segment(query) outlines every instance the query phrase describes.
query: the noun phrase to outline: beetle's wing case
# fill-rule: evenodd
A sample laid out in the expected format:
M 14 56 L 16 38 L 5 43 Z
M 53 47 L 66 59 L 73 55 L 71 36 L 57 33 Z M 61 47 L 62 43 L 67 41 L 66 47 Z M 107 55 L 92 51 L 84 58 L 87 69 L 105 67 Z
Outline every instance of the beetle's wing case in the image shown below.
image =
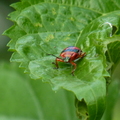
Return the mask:
M 72 60 L 73 58 L 73 62 L 75 58 L 75 61 L 79 60 L 77 56 L 81 54 L 82 51 L 78 48 L 73 46 L 71 46 L 66 48 L 61 52 L 60 56 L 63 58 L 64 62 L 69 62 L 71 58 Z M 77 57 L 77 58 L 76 59 L 76 57 Z
M 67 52 L 73 52 L 77 53 L 82 52 L 79 48 L 72 46 L 66 48 L 60 53 Z

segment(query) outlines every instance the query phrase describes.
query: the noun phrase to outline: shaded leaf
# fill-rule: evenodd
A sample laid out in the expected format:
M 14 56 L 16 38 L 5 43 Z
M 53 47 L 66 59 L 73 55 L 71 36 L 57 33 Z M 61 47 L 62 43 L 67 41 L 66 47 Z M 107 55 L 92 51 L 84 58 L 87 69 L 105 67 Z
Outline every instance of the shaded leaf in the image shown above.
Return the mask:
M 102 119 L 103 120 L 113 120 L 116 118 L 113 118 L 114 112 L 113 113 L 114 109 L 114 108 L 117 102 L 120 97 L 119 92 L 120 94 L 120 89 L 119 88 L 120 84 L 119 80 L 116 80 L 112 81 L 109 87 L 107 97 L 107 98 L 106 102 L 107 100 L 106 105 L 106 110 Z

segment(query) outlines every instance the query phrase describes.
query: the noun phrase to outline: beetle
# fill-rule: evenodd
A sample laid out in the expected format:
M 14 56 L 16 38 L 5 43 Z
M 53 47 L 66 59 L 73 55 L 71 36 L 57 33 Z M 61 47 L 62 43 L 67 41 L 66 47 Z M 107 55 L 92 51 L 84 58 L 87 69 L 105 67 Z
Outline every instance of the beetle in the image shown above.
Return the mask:
M 70 46 L 66 48 L 60 53 L 60 57 L 58 57 L 52 54 L 48 54 L 48 55 L 52 55 L 52 56 L 56 57 L 55 62 L 52 63 L 56 65 L 56 69 L 58 69 L 59 68 L 58 63 L 59 62 L 63 62 L 72 64 L 74 67 L 71 73 L 73 76 L 74 74 L 74 72 L 77 66 L 75 62 L 75 61 L 79 60 L 79 59 L 84 57 L 85 55 L 86 57 L 86 53 L 83 53 L 81 49 L 77 47 L 73 46 Z

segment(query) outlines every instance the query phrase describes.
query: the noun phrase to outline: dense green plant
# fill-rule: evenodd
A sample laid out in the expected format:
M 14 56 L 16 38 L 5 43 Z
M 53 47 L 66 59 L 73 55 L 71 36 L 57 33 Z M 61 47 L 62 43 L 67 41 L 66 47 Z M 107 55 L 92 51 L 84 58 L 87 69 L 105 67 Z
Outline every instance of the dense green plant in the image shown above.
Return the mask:
M 20 67 L 24 68 L 26 73 L 30 74 L 32 79 L 40 79 L 45 82 L 51 84 L 52 89 L 56 91 L 60 88 L 62 88 L 72 92 L 76 97 L 76 104 L 77 114 L 80 119 L 88 120 L 100 120 L 104 112 L 106 103 L 106 88 L 109 87 L 110 78 L 113 72 L 115 67 L 120 59 L 120 29 L 119 31 L 120 25 L 120 1 L 118 0 L 113 1 L 109 0 L 105 1 L 91 0 L 87 1 L 83 0 L 36 0 L 20 0 L 22 1 L 17 3 L 10 5 L 17 10 L 11 13 L 9 19 L 13 21 L 14 25 L 5 32 L 4 34 L 12 38 L 8 45 L 13 52 L 11 59 L 11 61 L 20 62 Z M 76 46 L 82 49 L 88 55 L 81 60 L 77 62 L 77 68 L 75 72 L 75 76 L 70 75 L 71 66 L 63 63 L 60 64 L 60 70 L 53 69 L 54 65 L 51 64 L 55 58 L 46 54 L 49 53 L 54 54 L 57 56 L 66 46 Z

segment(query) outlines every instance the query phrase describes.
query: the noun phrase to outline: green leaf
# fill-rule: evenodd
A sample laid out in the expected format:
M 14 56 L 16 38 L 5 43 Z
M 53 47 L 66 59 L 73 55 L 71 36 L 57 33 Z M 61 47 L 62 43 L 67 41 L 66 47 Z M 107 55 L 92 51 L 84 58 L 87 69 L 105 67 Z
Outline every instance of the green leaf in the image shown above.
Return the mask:
M 106 87 L 106 82 L 105 78 L 110 76 L 107 71 L 107 68 L 113 67 L 107 63 L 109 62 L 111 64 L 113 61 L 116 65 L 117 60 L 118 62 L 119 52 L 118 52 L 116 57 L 114 53 L 119 49 L 119 29 L 120 25 L 119 21 L 120 15 L 120 10 L 119 6 L 120 4 L 119 0 L 113 2 L 109 0 L 100 2 L 95 0 L 84 1 L 74 0 L 47 0 L 43 1 L 35 0 L 36 1 L 30 0 L 31 1 L 22 0 L 21 2 L 11 5 L 17 10 L 10 14 L 10 20 L 14 21 L 15 25 L 3 33 L 12 38 L 9 44 L 10 50 L 13 50 L 14 52 L 11 58 L 11 61 L 20 62 L 20 67 L 25 68 L 25 72 L 30 74 L 31 78 L 36 79 L 40 79 L 51 84 L 53 90 L 58 90 L 59 88 L 63 88 L 74 93 L 78 101 L 76 105 L 78 112 L 79 117 L 86 120 L 100 120 L 104 111 L 105 107 Z M 77 62 L 77 68 L 75 72 L 75 76 L 71 76 L 70 72 L 72 68 L 71 66 L 64 63 L 59 63 L 59 70 L 53 69 L 54 65 L 50 64 L 56 59 L 47 55 L 48 53 L 58 56 L 62 50 L 69 46 L 76 46 L 82 49 L 87 54 L 84 58 Z M 116 30 L 114 32 L 113 27 L 115 26 Z
M 60 90 L 56 93 L 51 90 L 50 86 L 40 81 L 36 81 L 30 80 L 28 76 L 22 73 L 23 71 L 18 70 L 18 69 L 17 65 L 13 64 L 4 63 L 0 63 L 0 92 L 1 99 L 0 97 L 0 119 L 3 120 L 78 120 L 75 114 L 75 108 L 73 104 L 74 102 L 74 97 L 71 93 L 64 90 Z
M 108 44 L 108 51 L 107 55 L 109 56 L 108 59 L 109 62 L 114 64 L 114 65 L 120 61 L 120 36 L 116 36 L 112 38 L 111 37 L 111 41 L 114 41 Z
M 115 80 L 113 81 L 112 81 L 108 89 L 107 100 L 106 106 L 106 110 L 102 119 L 103 120 L 113 120 L 116 118 L 113 118 L 114 112 L 113 113 L 115 105 L 119 99 L 120 97 L 119 93 L 120 91 L 120 87 L 119 89 L 120 83 L 120 81 L 119 80 Z

